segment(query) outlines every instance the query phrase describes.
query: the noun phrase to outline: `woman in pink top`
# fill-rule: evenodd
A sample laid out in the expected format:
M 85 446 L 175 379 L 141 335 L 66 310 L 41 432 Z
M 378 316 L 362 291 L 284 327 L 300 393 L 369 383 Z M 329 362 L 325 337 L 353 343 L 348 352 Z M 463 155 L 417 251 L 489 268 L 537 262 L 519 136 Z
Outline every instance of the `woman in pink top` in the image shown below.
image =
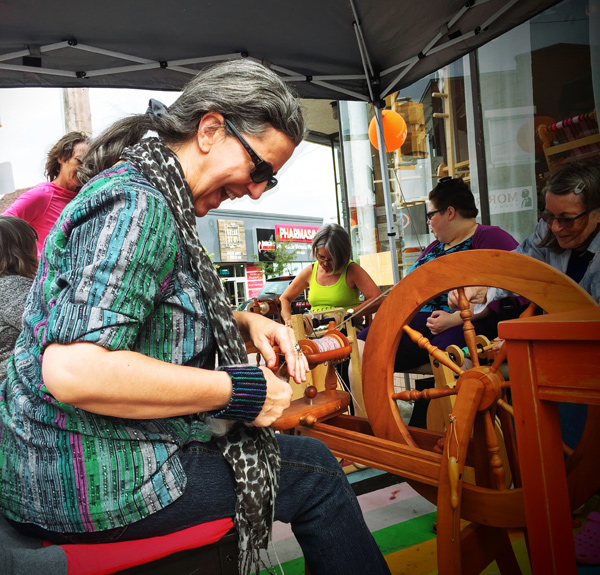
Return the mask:
M 88 136 L 82 132 L 69 132 L 58 141 L 48 153 L 45 169 L 45 174 L 49 181 L 41 183 L 20 195 L 3 214 L 18 217 L 29 223 L 35 230 L 38 236 L 37 249 L 39 258 L 46 237 L 49 231 L 66 205 L 75 197 L 81 185 L 77 176 L 77 169 L 81 164 L 79 159 L 87 147 L 89 140 Z

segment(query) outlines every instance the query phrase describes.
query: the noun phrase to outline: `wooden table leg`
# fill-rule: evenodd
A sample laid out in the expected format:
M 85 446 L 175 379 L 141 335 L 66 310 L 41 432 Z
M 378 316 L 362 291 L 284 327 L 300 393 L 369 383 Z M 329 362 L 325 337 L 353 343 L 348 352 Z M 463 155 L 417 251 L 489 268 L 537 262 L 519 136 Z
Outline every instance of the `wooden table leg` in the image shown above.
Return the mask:
M 539 400 L 536 365 L 529 342 L 507 340 L 511 371 L 511 385 L 516 433 L 520 459 L 527 521 L 529 530 L 532 569 L 535 575 L 576 575 L 575 552 L 558 409 L 558 402 Z

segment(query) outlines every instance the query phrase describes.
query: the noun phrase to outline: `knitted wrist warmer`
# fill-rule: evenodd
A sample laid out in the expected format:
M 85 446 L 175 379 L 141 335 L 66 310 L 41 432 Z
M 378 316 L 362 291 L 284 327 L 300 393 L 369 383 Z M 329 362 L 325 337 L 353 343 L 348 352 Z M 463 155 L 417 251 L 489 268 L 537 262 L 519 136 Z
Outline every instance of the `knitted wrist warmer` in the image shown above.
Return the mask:
M 232 395 L 228 405 L 224 408 L 212 414 L 212 418 L 223 419 L 238 420 L 246 422 L 250 422 L 254 421 L 261 411 L 266 397 L 266 381 L 263 372 L 257 367 L 246 364 L 231 366 L 220 366 L 216 370 L 226 371 L 231 378 L 233 389 Z

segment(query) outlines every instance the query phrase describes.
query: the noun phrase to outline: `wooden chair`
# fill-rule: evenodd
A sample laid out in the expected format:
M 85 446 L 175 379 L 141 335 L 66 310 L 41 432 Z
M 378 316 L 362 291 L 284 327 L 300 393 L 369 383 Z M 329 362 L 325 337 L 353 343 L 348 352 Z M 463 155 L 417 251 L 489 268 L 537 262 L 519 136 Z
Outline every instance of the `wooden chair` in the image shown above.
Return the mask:
M 393 385 L 393 358 L 401 335 L 416 312 L 426 302 L 445 291 L 471 285 L 490 285 L 518 293 L 551 314 L 596 305 L 589 295 L 571 280 L 551 267 L 526 256 L 497 250 L 474 250 L 449 255 L 426 264 L 406 277 L 389 295 L 373 322 L 363 357 L 363 375 L 365 403 L 369 420 L 343 415 L 297 427 L 295 433 L 316 437 L 324 441 L 335 455 L 403 476 L 415 489 L 438 506 L 437 525 L 438 572 L 442 575 L 463 575 L 479 573 L 495 558 L 503 574 L 520 573 L 507 532 L 509 528 L 527 528 L 517 446 L 510 440 L 511 452 L 507 454 L 514 480 L 512 490 L 506 483 L 493 426 L 496 413 L 500 417 L 505 437 L 512 433 L 513 422 L 504 402 L 504 393 L 509 384 L 502 376 L 496 363 L 490 367 L 474 367 L 465 371 L 448 361 L 448 367 L 459 374 L 451 422 L 446 433 L 406 427 L 398 412 Z M 567 461 L 568 479 L 586 487 L 577 492 L 577 500 L 591 496 L 600 486 L 600 474 L 590 442 L 579 444 Z M 583 436 L 600 438 L 600 407 L 591 405 Z M 462 310 L 466 336 L 472 355 L 477 357 L 467 304 Z M 464 483 L 463 478 L 465 464 L 475 468 L 475 485 Z M 471 522 L 468 528 L 461 530 L 461 517 Z M 447 356 L 430 349 L 442 361 L 447 361 Z M 582 484 L 581 473 L 592 475 Z

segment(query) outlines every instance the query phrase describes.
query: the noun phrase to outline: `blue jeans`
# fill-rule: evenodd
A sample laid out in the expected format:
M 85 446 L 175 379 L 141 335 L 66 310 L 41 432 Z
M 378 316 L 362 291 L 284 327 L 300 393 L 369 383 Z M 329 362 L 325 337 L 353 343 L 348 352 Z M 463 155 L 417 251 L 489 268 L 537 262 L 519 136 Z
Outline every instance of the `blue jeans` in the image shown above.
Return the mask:
M 313 438 L 277 434 L 282 460 L 279 492 L 276 500 L 275 519 L 290 524 L 312 575 L 377 575 L 390 573 L 386 563 L 366 524 L 355 496 L 340 465 L 323 443 Z M 85 543 L 139 539 L 171 533 L 196 524 L 234 515 L 235 503 L 235 485 L 231 468 L 213 443 L 190 443 L 179 455 L 188 480 L 185 492 L 179 499 L 162 510 L 126 527 L 96 533 L 68 534 L 50 533 L 36 526 L 10 523 L 23 533 L 48 539 L 57 543 Z

